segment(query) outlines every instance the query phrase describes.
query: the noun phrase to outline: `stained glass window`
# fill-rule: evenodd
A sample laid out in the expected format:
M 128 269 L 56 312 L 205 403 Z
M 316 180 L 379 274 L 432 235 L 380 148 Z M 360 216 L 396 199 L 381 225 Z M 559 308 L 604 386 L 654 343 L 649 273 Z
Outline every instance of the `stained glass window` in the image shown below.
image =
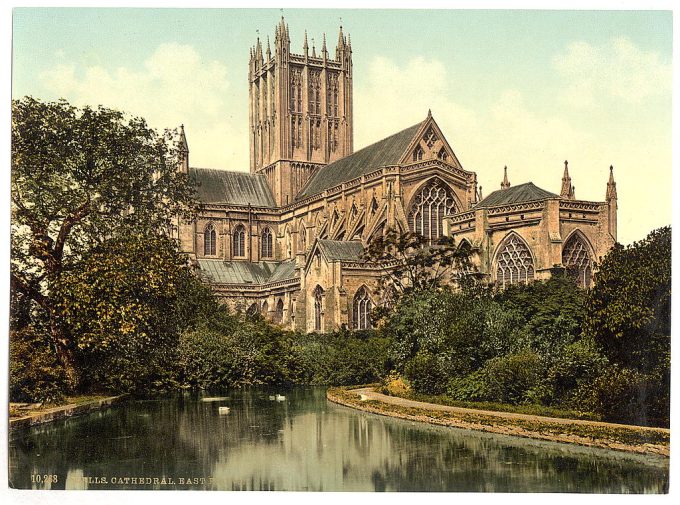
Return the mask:
M 408 216 L 409 226 L 412 232 L 419 234 L 426 238 L 429 243 L 433 243 L 440 239 L 443 235 L 443 219 L 445 215 L 451 214 L 456 212 L 455 202 L 451 192 L 448 187 L 439 180 L 435 178 L 424 186 L 414 198 Z
M 526 284 L 534 279 L 534 267 L 532 255 L 526 243 L 516 234 L 511 234 L 504 242 L 500 251 L 497 256 L 496 281 L 504 288 L 511 284 Z

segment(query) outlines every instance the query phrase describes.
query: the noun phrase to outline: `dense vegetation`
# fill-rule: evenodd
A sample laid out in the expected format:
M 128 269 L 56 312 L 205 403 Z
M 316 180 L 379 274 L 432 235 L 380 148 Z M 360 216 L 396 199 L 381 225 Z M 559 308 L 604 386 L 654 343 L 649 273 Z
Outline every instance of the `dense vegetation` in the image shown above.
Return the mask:
M 467 252 L 446 243 L 430 255 L 416 237 L 390 234 L 369 248 L 369 259 L 403 263 L 394 279 L 410 278 L 391 292 L 392 308 L 375 311 L 376 330 L 307 335 L 283 330 L 256 316 L 228 313 L 186 265 L 174 242 L 156 231 L 168 227 L 172 216 L 193 209 L 189 182 L 176 172 L 177 155 L 168 136 L 158 136 L 140 120 L 125 121 L 122 115 L 105 109 L 77 111 L 63 102 L 48 105 L 29 99 L 14 103 L 12 162 L 12 283 L 10 339 L 10 400 L 15 401 L 58 401 L 66 393 L 115 392 L 145 393 L 186 388 L 210 389 L 256 385 L 328 384 L 345 385 L 382 381 L 389 392 L 405 395 L 438 395 L 447 402 L 480 402 L 583 412 L 582 416 L 614 421 L 665 426 L 669 423 L 671 227 L 655 230 L 644 240 L 625 248 L 617 245 L 600 263 L 595 288 L 583 292 L 566 275 L 499 292 L 466 276 L 452 289 L 449 269 L 467 267 Z

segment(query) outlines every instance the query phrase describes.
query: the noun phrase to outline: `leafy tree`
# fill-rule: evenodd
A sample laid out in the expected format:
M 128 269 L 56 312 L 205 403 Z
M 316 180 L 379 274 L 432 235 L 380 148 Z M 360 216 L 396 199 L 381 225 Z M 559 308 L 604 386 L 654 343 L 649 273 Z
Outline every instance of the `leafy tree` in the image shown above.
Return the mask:
M 45 315 L 47 331 L 60 363 L 65 369 L 70 387 L 77 383 L 77 375 L 74 363 L 72 336 L 66 331 L 60 311 L 63 306 L 55 296 L 55 287 L 64 273 L 78 268 L 78 262 L 88 251 L 112 236 L 120 236 L 123 230 L 138 228 L 161 232 L 168 229 L 174 216 L 188 214 L 194 207 L 194 189 L 187 177 L 176 170 L 181 154 L 171 132 L 160 135 L 148 127 L 142 118 L 127 118 L 123 113 L 102 107 L 78 109 L 64 101 L 46 103 L 27 97 L 12 103 L 12 154 L 11 209 L 12 213 L 11 262 L 11 284 L 13 289 L 37 304 Z
M 593 337 L 611 361 L 644 372 L 653 370 L 666 362 L 670 353 L 671 263 L 671 227 L 667 226 L 653 231 L 643 240 L 626 247 L 618 245 L 607 254 L 598 269 L 595 285 L 589 295 L 586 306 L 587 314 L 584 324 L 585 333 Z
M 411 232 L 400 233 L 389 228 L 384 235 L 379 235 L 370 242 L 364 253 L 364 260 L 382 267 L 383 273 L 381 290 L 384 298 L 392 301 L 412 291 L 430 290 L 441 286 L 445 281 L 456 280 L 461 282 L 467 277 L 460 274 L 471 272 L 472 268 L 470 257 L 472 251 L 467 242 L 458 247 L 451 237 L 442 237 L 435 245 L 430 245 L 425 237 Z

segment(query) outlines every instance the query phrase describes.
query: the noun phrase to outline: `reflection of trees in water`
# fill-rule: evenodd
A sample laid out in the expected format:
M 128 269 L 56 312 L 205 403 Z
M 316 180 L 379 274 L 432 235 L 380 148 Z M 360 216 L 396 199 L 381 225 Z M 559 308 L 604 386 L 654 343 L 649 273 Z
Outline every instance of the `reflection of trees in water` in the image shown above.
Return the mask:
M 668 488 L 667 466 L 649 466 L 631 457 L 610 457 L 603 451 L 429 426 L 362 413 L 326 403 L 324 389 L 296 389 L 286 392 L 286 402 L 268 401 L 269 390 L 210 393 L 231 397 L 225 402 L 201 402 L 196 394 L 155 401 L 137 401 L 84 417 L 38 427 L 12 437 L 10 476 L 17 487 L 30 487 L 30 473 L 58 473 L 60 480 L 55 487 L 64 488 L 67 471 L 73 483 L 82 485 L 82 475 L 214 477 L 213 489 L 311 490 L 510 491 L 660 492 Z M 218 415 L 220 404 L 232 407 L 229 415 Z

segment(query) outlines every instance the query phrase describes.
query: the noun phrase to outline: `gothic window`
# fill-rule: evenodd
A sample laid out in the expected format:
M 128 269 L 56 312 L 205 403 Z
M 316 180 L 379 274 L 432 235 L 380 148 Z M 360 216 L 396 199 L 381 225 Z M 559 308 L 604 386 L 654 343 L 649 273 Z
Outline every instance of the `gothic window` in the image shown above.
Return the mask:
M 408 220 L 411 231 L 424 237 L 431 244 L 440 239 L 443 235 L 443 219 L 445 215 L 451 214 L 456 211 L 455 201 L 449 188 L 440 180 L 436 178 L 426 184 L 415 196 L 408 215 Z
M 352 218 L 353 219 L 356 215 L 358 211 L 356 206 L 353 202 L 350 211 L 350 218 Z
M 271 258 L 273 255 L 273 241 L 272 234 L 269 228 L 265 228 L 262 233 L 261 242 L 261 256 L 264 258 Z
M 279 324 L 283 321 L 284 303 L 282 299 L 279 299 L 276 306 L 275 311 L 274 318 L 274 322 Z
M 216 232 L 214 227 L 212 223 L 209 223 L 206 227 L 204 233 L 204 255 L 216 255 Z
M 438 138 L 438 137 L 431 126 L 426 132 L 423 138 L 427 146 L 431 149 L 434 145 Z
M 423 150 L 420 145 L 418 146 L 417 146 L 413 153 L 413 161 L 421 161 L 423 158 Z
M 371 210 L 374 214 L 378 209 L 378 205 L 377 201 L 375 197 L 373 197 L 371 203 Z
M 309 112 L 316 115 L 320 114 L 320 72 L 311 72 L 309 76 Z
M 291 75 L 290 103 L 290 107 L 292 112 L 302 112 L 302 96 L 301 73 L 299 69 L 293 69 Z
M 512 284 L 526 284 L 534 279 L 534 268 L 532 255 L 526 243 L 517 235 L 513 233 L 505 241 L 497 256 L 496 281 L 504 288 Z
M 306 251 L 306 228 L 303 224 L 300 227 L 300 237 L 301 251 Z
M 268 304 L 266 300 L 265 300 L 262 305 L 261 312 L 262 316 L 266 318 L 268 314 Z
M 363 287 L 354 295 L 353 306 L 353 321 L 355 329 L 360 330 L 369 329 L 371 326 L 370 315 L 372 307 L 372 304 L 365 287 Z
M 292 255 L 292 242 L 290 230 L 286 230 L 285 238 L 286 248 L 286 257 L 291 259 Z
M 238 257 L 245 257 L 245 239 L 246 231 L 244 225 L 238 225 L 235 229 L 232 237 L 233 243 L 233 256 Z
M 448 155 L 448 154 L 444 148 L 442 147 L 439 152 L 438 155 L 438 159 L 443 161 L 447 161 Z
M 578 233 L 574 233 L 564 246 L 562 256 L 562 262 L 568 273 L 576 282 L 579 287 L 586 288 L 590 287 L 592 281 L 593 269 L 593 264 L 588 251 L 588 247 L 582 237 Z
M 324 293 L 323 289 L 318 285 L 313 292 L 314 306 L 314 331 L 322 331 L 323 299 Z

